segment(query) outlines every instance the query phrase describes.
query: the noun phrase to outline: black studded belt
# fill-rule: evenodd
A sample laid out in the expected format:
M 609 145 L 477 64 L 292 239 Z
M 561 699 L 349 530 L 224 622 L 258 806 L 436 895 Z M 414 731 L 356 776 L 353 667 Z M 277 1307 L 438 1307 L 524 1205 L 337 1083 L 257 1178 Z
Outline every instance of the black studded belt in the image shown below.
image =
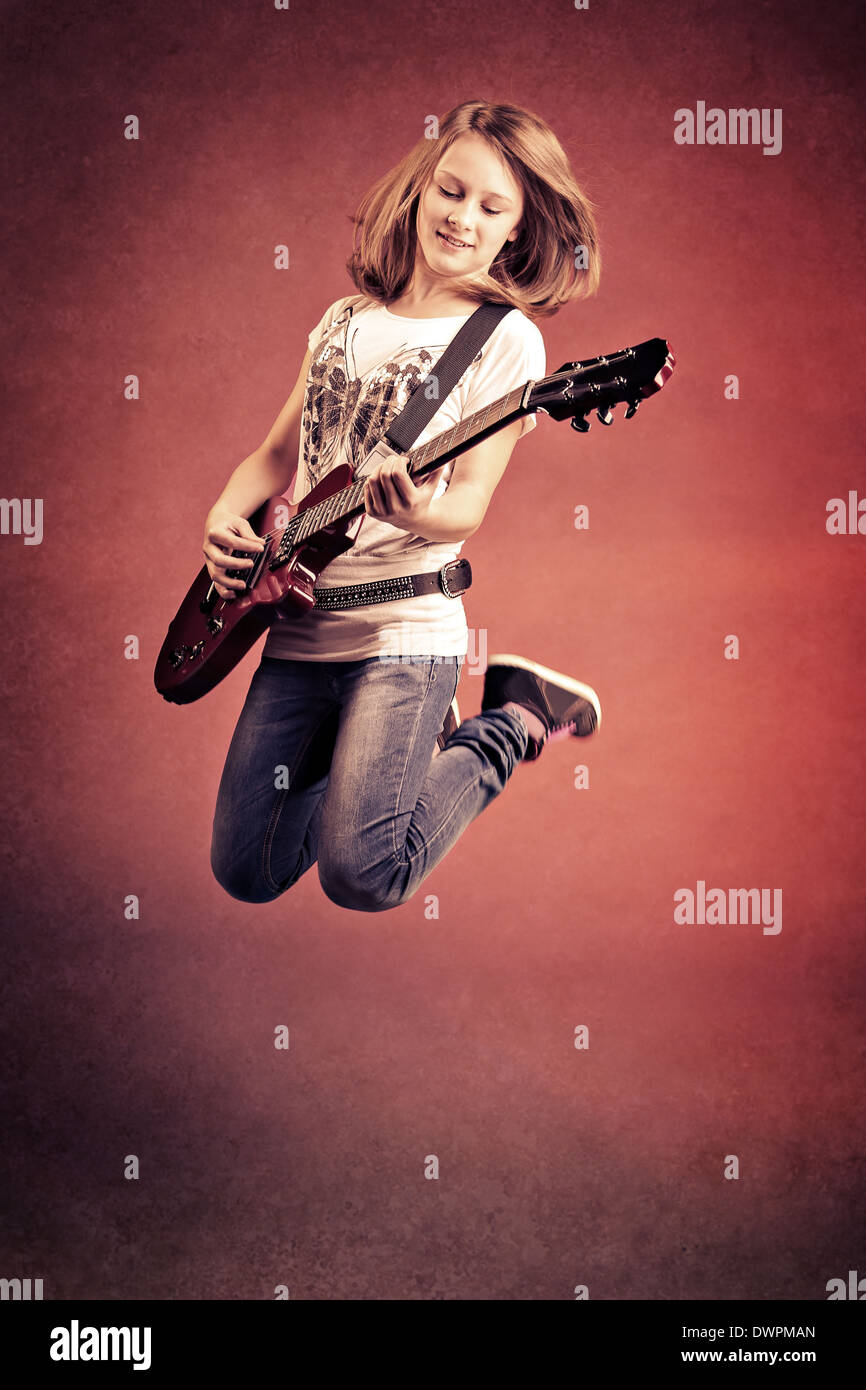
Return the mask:
M 469 588 L 472 582 L 471 566 L 468 560 L 460 558 L 446 564 L 436 571 L 350 585 L 314 589 L 316 609 L 343 609 L 440 592 L 451 598 L 459 596 Z

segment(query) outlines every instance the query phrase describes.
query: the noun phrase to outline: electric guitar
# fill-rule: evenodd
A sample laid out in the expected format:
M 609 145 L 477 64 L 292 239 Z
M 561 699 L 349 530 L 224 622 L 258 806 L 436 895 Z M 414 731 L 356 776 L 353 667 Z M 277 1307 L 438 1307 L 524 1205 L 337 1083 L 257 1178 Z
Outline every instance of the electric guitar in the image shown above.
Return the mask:
M 355 542 L 344 534 L 364 508 L 364 478 L 355 479 L 351 465 L 336 466 L 296 505 L 281 496 L 268 499 L 248 520 L 265 544 L 251 568 L 227 572 L 247 585 L 230 600 L 219 597 L 206 566 L 201 568 L 170 626 L 156 662 L 154 681 L 157 692 L 171 703 L 190 704 L 210 691 L 237 665 L 273 620 L 277 605 L 284 616 L 300 615 L 315 604 L 314 581 L 326 566 Z M 541 411 L 558 420 L 568 419 L 581 434 L 590 428 L 589 413 L 594 410 L 602 424 L 612 424 L 614 405 L 626 403 L 625 419 L 633 416 L 641 400 L 659 391 L 673 373 L 675 359 L 666 341 L 658 338 L 585 362 L 568 362 L 542 381 L 528 381 L 406 455 L 408 474 L 420 478 L 522 416 Z M 389 445 L 381 440 L 363 462 L 394 455 Z M 233 557 L 250 555 L 242 547 L 232 550 Z

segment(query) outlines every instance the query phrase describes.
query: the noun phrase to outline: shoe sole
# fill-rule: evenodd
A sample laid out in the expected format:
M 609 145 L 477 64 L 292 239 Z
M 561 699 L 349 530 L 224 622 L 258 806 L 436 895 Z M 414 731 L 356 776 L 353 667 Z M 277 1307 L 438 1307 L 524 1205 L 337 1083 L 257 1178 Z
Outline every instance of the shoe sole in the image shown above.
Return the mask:
M 584 698 L 594 708 L 596 715 L 596 732 L 602 721 L 601 707 L 598 695 L 591 687 L 559 672 L 524 657 L 512 654 L 497 654 L 488 658 L 487 666 L 499 665 L 514 666 L 524 669 L 569 691 Z M 557 736 L 553 733 L 550 738 Z

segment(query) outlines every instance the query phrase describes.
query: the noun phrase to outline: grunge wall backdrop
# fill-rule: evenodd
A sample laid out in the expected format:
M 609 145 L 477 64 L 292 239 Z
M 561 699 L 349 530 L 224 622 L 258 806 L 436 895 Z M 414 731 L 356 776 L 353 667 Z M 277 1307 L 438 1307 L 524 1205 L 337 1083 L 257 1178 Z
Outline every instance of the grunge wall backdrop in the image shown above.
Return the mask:
M 862 38 L 855 4 L 715 3 L 394 3 L 78 3 L 5 5 L 2 138 L 5 167 L 3 586 L 5 1027 L 7 1207 L 0 1274 L 44 1279 L 45 1298 L 270 1299 L 284 1285 L 293 1299 L 574 1299 L 826 1299 L 827 1281 L 866 1267 L 862 1163 L 865 534 L 827 530 L 834 497 L 855 517 L 865 492 L 858 306 L 863 302 Z M 465 545 L 477 579 L 465 603 L 479 657 L 460 680 L 463 712 L 479 710 L 484 653 L 521 652 L 592 683 L 603 699 L 604 725 L 590 741 L 557 743 L 524 767 L 409 903 L 388 914 L 347 913 L 324 897 L 314 871 L 265 908 L 230 900 L 211 877 L 207 853 L 218 774 L 258 654 L 206 699 L 184 710 L 162 702 L 151 685 L 156 650 L 200 561 L 203 518 L 232 470 L 264 437 L 293 385 L 309 331 L 348 282 L 349 214 L 364 190 L 455 102 L 476 96 L 526 105 L 552 124 L 599 211 L 604 263 L 600 294 L 542 323 L 550 368 L 661 334 L 679 358 L 673 381 L 632 420 L 582 436 L 547 419 L 516 450 L 479 533 Z M 713 108 L 780 112 L 780 145 L 705 142 Z M 712 892 L 763 889 L 782 914 L 735 925 L 713 921 Z M 44 503 L 39 542 L 15 530 L 15 499 Z M 676 896 L 700 918 L 678 922 Z

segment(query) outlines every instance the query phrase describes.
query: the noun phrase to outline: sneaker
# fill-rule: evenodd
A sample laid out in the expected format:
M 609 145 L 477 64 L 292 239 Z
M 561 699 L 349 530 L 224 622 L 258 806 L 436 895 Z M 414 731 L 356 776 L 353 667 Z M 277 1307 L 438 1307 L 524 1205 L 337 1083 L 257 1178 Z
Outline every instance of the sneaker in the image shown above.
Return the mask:
M 455 732 L 461 721 L 460 720 L 459 708 L 456 696 L 455 696 L 447 712 L 443 727 L 437 737 L 437 742 L 438 750 L 442 750 L 448 738 Z
M 568 676 L 523 657 L 510 654 L 502 654 L 489 657 L 485 675 L 482 710 L 499 707 L 510 701 L 525 706 L 538 717 L 547 730 L 543 740 L 530 737 L 524 761 L 532 761 L 538 758 L 547 738 L 558 733 L 584 737 L 595 731 L 601 723 L 601 708 L 598 696 L 591 687 Z

